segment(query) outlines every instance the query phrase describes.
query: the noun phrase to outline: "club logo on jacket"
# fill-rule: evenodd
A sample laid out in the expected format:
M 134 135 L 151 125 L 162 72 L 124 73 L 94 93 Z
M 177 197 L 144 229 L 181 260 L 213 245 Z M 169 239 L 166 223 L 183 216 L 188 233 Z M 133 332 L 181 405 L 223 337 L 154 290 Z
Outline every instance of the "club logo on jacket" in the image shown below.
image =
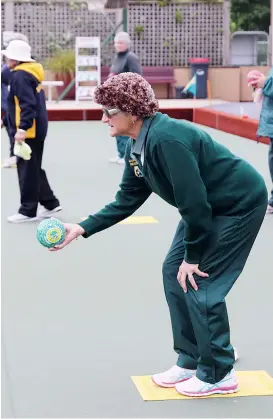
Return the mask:
M 139 166 L 139 164 L 133 157 L 129 162 L 130 166 L 134 168 L 135 177 L 136 176 L 140 178 L 144 177 L 142 171 Z
M 130 167 L 131 166 L 136 166 L 138 164 L 136 160 L 134 159 L 133 159 L 129 160 Z
M 139 167 L 140 166 L 134 166 L 134 172 L 137 177 L 142 178 L 143 176 L 143 174 Z

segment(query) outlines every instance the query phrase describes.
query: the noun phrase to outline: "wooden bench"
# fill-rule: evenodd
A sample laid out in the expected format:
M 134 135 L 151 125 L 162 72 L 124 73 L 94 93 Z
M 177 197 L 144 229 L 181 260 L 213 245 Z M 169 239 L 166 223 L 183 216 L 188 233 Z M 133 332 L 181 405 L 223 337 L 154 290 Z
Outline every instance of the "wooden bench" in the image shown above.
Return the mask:
M 48 101 L 51 102 L 52 102 L 52 88 L 58 86 L 63 86 L 64 84 L 64 82 L 62 81 L 43 81 L 42 84 L 43 86 L 48 88 Z
M 175 83 L 174 68 L 172 67 L 156 66 L 158 67 L 143 67 L 143 77 L 151 84 L 167 84 L 167 91 L 168 99 L 173 97 L 173 90 Z M 109 67 L 101 67 L 101 82 L 103 83 L 107 78 L 110 72 Z

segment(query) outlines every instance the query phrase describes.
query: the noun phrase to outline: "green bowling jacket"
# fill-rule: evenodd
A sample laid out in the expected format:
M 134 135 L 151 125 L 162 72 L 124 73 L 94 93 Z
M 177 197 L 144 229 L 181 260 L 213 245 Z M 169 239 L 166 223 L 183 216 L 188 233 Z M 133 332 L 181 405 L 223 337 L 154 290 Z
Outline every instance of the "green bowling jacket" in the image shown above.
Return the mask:
M 209 237 L 214 216 L 240 216 L 261 204 L 265 204 L 267 199 L 267 193 L 263 179 L 252 166 L 242 159 L 232 154 L 227 148 L 213 140 L 208 134 L 189 122 L 173 119 L 164 114 L 156 113 L 154 117 L 145 119 L 137 140 L 130 139 L 127 146 L 125 157 L 126 162 L 122 180 L 114 201 L 107 205 L 100 211 L 79 223 L 85 230 L 84 238 L 88 237 L 113 225 L 130 216 L 145 202 L 153 191 L 171 205 L 177 208 L 185 223 L 185 260 L 189 263 L 199 263 L 204 248 Z

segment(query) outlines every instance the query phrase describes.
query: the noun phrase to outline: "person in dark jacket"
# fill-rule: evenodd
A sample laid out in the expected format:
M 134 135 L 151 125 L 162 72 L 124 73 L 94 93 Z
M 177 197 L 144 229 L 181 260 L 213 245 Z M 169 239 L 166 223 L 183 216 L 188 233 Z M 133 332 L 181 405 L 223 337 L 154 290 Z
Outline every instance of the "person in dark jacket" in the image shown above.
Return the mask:
M 136 73 L 141 75 L 142 71 L 139 59 L 130 49 L 130 35 L 126 32 L 119 32 L 115 37 L 114 43 L 116 52 L 116 54 L 111 65 L 109 77 L 116 75 L 121 73 L 128 72 Z M 116 136 L 117 156 L 109 160 L 113 163 L 124 164 L 124 158 L 126 146 L 129 138 L 128 136 Z
M 11 76 L 11 72 L 7 65 L 8 64 L 3 64 L 1 68 L 1 112 L 4 116 L 1 120 L 1 128 L 5 127 L 9 138 L 10 144 L 10 157 L 4 160 L 4 165 L 2 165 L 6 168 L 13 167 L 16 165 L 17 159 L 13 152 L 14 144 L 14 138 L 10 135 L 8 130 L 7 113 L 7 100 L 9 92 L 9 90 L 8 92 Z
M 8 67 L 6 63 L 3 63 L 1 69 L 1 111 L 2 115 L 5 115 L 1 119 L 1 128 L 5 127 L 9 138 L 10 144 L 10 157 L 5 159 L 3 166 L 5 168 L 16 167 L 17 158 L 14 154 L 14 138 L 10 135 L 8 131 L 7 115 L 7 100 L 9 92 L 9 85 L 11 77 L 11 71 Z M 28 38 L 24 34 L 15 32 L 10 32 L 8 35 L 4 33 L 3 36 L 3 48 L 7 47 L 9 42 L 13 40 L 22 40 L 28 43 Z
M 267 206 L 267 190 L 263 178 L 251 165 L 211 138 L 209 134 L 189 122 L 177 120 L 158 112 L 158 104 L 150 84 L 137 74 L 125 73 L 112 77 L 95 90 L 94 100 L 103 107 L 103 122 L 109 126 L 111 136 L 127 135 L 131 138 L 126 149 L 125 167 L 121 184 L 115 200 L 93 215 L 78 224 L 65 224 L 66 237 L 63 243 L 50 250 L 55 251 L 63 248 L 81 235 L 86 238 L 112 226 L 130 216 L 148 199 L 152 192 L 177 209 L 181 217 L 171 247 L 163 264 L 163 282 L 171 319 L 173 335 L 173 346 L 178 355 L 176 364 L 166 371 L 152 376 L 153 383 L 163 387 L 175 387 L 178 392 L 189 397 L 206 396 L 217 393 L 224 394 L 238 392 L 238 381 L 234 370 L 235 352 L 230 340 L 230 330 L 225 298 L 243 270 L 264 218 Z
M 7 120 L 9 133 L 15 140 L 18 144 L 27 143 L 32 151 L 30 160 L 25 160 L 22 158 L 17 158 L 17 168 L 19 181 L 21 200 L 21 205 L 18 212 L 14 215 L 8 217 L 8 221 L 14 223 L 18 223 L 34 221 L 42 217 L 49 217 L 57 212 L 61 210 L 59 201 L 55 196 L 49 185 L 45 171 L 41 168 L 44 145 L 44 141 L 47 135 L 48 121 L 45 96 L 42 84 L 44 77 L 44 71 L 42 66 L 31 58 L 31 48 L 27 42 L 20 40 L 14 40 L 9 43 L 7 48 L 1 52 L 7 59 L 7 65 L 12 71 L 12 76 L 10 82 L 10 92 L 7 101 Z M 46 208 L 39 216 L 37 212 L 38 202 Z

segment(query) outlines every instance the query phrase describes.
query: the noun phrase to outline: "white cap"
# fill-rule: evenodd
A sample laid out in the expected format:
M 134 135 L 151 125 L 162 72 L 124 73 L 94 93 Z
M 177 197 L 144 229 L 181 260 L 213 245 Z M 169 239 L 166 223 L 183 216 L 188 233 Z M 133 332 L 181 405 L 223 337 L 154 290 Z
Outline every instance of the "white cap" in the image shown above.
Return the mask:
M 12 40 L 8 45 L 6 49 L 1 51 L 2 55 L 3 55 L 9 59 L 10 59 L 22 62 L 31 62 L 35 61 L 31 58 L 31 49 L 30 45 L 26 42 L 22 40 Z

